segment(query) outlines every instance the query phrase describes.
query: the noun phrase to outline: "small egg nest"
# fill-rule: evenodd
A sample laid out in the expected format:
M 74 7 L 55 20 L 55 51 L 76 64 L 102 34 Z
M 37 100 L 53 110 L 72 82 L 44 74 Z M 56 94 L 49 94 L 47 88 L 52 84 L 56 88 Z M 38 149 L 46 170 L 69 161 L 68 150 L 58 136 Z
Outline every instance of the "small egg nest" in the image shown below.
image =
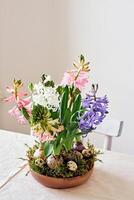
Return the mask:
M 86 174 L 89 170 L 93 168 L 94 164 L 94 162 L 98 160 L 101 161 L 97 157 L 98 154 L 101 154 L 101 152 L 96 150 L 95 149 L 93 145 L 89 145 L 88 143 L 88 146 L 81 152 L 73 149 L 67 152 L 64 150 L 61 151 L 60 155 L 56 156 L 53 156 L 54 158 L 62 160 L 62 163 L 58 165 L 54 169 L 50 168 L 47 162 L 47 157 L 46 159 L 44 155 L 42 155 L 38 158 L 36 158 L 35 159 L 34 154 L 38 147 L 36 145 L 31 148 L 31 146 L 27 152 L 27 155 L 30 168 L 34 171 L 40 174 L 47 176 L 59 178 L 64 178 L 75 177 L 80 176 Z M 71 167 L 69 168 L 70 161 L 76 165 L 73 166 L 77 166 L 76 170 L 71 170 Z M 37 161 L 39 161 L 39 165 L 38 166 Z

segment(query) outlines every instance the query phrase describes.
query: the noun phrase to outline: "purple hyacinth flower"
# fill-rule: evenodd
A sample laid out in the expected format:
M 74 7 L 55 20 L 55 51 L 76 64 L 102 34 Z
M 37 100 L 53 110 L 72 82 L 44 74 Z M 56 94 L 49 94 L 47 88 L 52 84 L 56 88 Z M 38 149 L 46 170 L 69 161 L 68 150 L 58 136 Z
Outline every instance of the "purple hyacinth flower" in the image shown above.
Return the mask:
M 90 95 L 88 93 L 86 97 L 83 101 L 82 104 L 86 111 L 85 112 L 82 116 L 79 121 L 79 129 L 84 133 L 82 134 L 86 134 L 95 129 L 103 120 L 108 112 L 107 110 L 108 106 L 108 101 L 107 96 L 101 97 L 95 97 L 94 95 Z

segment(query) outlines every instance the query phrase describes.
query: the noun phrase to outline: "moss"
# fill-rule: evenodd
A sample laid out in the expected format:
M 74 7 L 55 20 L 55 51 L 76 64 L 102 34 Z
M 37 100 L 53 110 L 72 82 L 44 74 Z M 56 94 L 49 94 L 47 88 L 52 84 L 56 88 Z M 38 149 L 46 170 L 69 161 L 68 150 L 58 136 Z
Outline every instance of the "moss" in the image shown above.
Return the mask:
M 60 156 L 62 156 L 63 160 L 63 161 L 62 165 L 54 169 L 50 169 L 45 161 L 45 164 L 41 167 L 40 167 L 35 164 L 35 160 L 36 160 L 33 155 L 34 151 L 34 149 L 32 152 L 31 148 L 28 152 L 30 155 L 27 156 L 30 157 L 29 162 L 30 168 L 36 172 L 41 174 L 44 175 L 52 177 L 62 178 L 75 177 L 83 175 L 87 173 L 93 166 L 95 161 L 98 160 L 96 156 L 102 152 L 98 151 L 95 150 L 93 145 L 88 145 L 88 147 L 91 151 L 91 155 L 87 158 L 88 157 L 79 156 L 78 151 L 77 154 L 75 150 L 72 150 L 68 152 L 62 151 Z M 76 171 L 70 171 L 67 166 L 67 162 L 70 160 L 74 160 L 72 161 L 76 162 L 77 166 L 78 167 Z M 35 149 L 35 147 L 32 148 Z

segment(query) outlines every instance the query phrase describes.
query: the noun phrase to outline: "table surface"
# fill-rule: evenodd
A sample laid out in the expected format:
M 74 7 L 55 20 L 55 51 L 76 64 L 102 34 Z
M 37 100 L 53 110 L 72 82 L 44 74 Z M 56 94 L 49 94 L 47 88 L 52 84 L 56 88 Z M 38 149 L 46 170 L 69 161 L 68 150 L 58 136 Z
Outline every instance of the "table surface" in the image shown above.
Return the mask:
M 112 152 L 107 151 L 102 155 L 103 163 L 96 163 L 93 174 L 89 180 L 84 184 L 80 186 L 74 188 L 64 189 L 51 189 L 43 186 L 34 180 L 31 175 L 25 176 L 28 169 L 26 168 L 18 174 L 3 187 L 0 191 L 0 200 L 62 200 L 122 200 L 134 200 L 134 157 L 123 154 Z M 17 158 L 21 157 L 25 157 L 26 148 L 24 144 L 32 144 L 33 140 L 31 136 L 22 134 L 5 131 L 0 130 L 0 185 L 11 175 L 23 165 L 23 161 L 22 161 Z

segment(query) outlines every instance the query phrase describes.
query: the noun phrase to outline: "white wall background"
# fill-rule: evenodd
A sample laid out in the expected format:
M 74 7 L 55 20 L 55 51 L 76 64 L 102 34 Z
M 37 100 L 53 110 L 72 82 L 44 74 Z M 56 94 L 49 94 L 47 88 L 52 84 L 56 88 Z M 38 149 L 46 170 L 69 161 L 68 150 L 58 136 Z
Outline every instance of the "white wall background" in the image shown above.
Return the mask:
M 134 63 L 133 59 L 134 55 L 134 0 L 37 0 L 11 0 L 0 0 L 0 7 L 0 84 L 4 87 L 11 82 L 12 78 L 16 77 L 21 78 L 27 82 L 30 80 L 37 81 L 42 73 L 51 73 L 55 80 L 59 81 L 63 72 L 78 54 L 84 53 L 91 62 L 91 82 L 98 82 L 100 86 L 100 94 L 106 93 L 110 101 L 110 116 L 114 118 L 121 119 L 125 121 L 124 131 L 121 137 L 114 140 L 113 149 L 115 151 L 125 152 L 130 154 L 134 154 L 134 144 L 133 118 L 134 108 L 133 104 L 134 100 L 134 86 L 133 82 L 134 68 Z M 16 124 L 15 120 L 10 118 L 6 113 L 8 107 L 1 105 L 0 119 L 1 118 L 0 124 L 1 128 L 24 132 L 29 132 L 28 127 L 21 127 Z M 99 145 L 103 141 L 99 138 L 95 137 L 95 143 Z

